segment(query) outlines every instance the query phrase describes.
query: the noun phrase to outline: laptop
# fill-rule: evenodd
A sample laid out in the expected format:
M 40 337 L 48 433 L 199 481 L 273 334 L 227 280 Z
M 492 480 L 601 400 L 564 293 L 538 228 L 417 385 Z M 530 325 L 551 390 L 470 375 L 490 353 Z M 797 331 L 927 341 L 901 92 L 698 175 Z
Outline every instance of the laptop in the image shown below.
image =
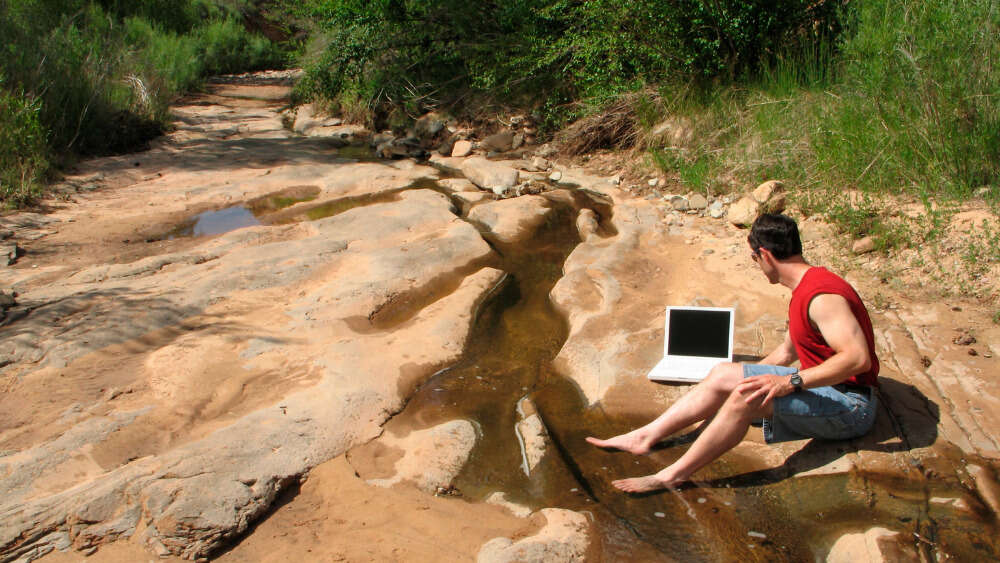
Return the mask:
M 732 361 L 733 349 L 734 308 L 700 307 L 668 307 L 666 310 L 664 356 L 648 375 L 649 380 L 662 381 L 697 382 L 705 378 L 713 367 L 719 363 Z

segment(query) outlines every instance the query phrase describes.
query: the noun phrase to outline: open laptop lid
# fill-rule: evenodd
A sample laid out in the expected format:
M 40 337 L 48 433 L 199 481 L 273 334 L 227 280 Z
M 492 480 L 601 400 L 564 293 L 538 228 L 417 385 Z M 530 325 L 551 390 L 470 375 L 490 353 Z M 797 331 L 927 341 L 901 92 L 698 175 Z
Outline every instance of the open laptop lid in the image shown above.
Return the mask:
M 666 309 L 664 357 L 686 357 L 717 362 L 732 361 L 733 350 L 734 308 L 670 306 Z

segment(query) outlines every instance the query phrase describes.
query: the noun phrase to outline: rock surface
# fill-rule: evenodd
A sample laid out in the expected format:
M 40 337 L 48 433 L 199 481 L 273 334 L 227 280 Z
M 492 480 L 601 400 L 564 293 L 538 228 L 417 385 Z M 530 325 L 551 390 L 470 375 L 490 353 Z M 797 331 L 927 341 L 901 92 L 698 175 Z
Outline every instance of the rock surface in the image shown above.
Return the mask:
M 588 518 L 582 514 L 562 509 L 545 508 L 538 513 L 544 518 L 545 524 L 536 534 L 517 541 L 507 538 L 496 538 L 483 545 L 476 559 L 478 563 L 558 563 L 581 562 L 585 560 L 590 544 Z
M 405 480 L 413 482 L 417 488 L 427 493 L 433 494 L 440 489 L 448 489 L 455 477 L 465 464 L 476 442 L 476 429 L 472 423 L 462 420 L 445 423 L 425 430 L 414 431 L 404 438 L 383 435 L 378 442 L 386 448 L 403 450 L 403 456 L 394 465 L 395 474 L 391 477 L 367 480 L 371 484 L 383 487 L 389 487 Z
M 498 195 L 504 195 L 519 182 L 519 174 L 517 170 L 504 164 L 489 161 L 483 158 L 476 157 L 465 160 L 461 165 L 461 171 L 468 179 L 480 188 L 493 192 Z
M 545 220 L 546 216 L 551 212 L 551 208 L 544 197 L 536 195 L 528 195 L 520 197 L 485 203 L 473 207 L 469 213 L 469 218 L 482 224 L 502 243 L 511 244 L 527 240 Z

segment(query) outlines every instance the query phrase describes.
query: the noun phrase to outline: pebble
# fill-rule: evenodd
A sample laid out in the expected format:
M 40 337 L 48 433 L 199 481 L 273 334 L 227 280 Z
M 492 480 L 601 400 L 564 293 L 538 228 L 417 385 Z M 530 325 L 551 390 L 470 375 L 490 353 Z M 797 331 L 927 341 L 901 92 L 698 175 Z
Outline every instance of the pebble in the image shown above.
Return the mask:
M 766 539 L 766 535 L 762 533 L 754 531 L 750 531 L 749 530 L 748 535 L 749 536 L 760 539 Z
M 661 512 L 654 512 L 654 516 L 658 518 L 665 518 L 665 513 Z
M 707 502 L 707 499 L 703 497 L 701 497 L 697 499 L 697 501 L 698 503 L 703 504 Z

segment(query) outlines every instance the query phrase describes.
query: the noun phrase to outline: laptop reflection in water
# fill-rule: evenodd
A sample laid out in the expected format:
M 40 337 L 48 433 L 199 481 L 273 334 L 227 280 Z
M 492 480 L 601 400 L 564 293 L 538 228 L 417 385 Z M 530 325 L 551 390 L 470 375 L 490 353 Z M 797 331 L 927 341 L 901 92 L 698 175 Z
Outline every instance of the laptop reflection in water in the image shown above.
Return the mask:
M 712 368 L 719 363 L 732 361 L 733 348 L 734 308 L 696 307 L 668 307 L 666 311 L 664 357 L 647 376 L 650 380 L 663 381 L 696 382 L 704 379 Z

